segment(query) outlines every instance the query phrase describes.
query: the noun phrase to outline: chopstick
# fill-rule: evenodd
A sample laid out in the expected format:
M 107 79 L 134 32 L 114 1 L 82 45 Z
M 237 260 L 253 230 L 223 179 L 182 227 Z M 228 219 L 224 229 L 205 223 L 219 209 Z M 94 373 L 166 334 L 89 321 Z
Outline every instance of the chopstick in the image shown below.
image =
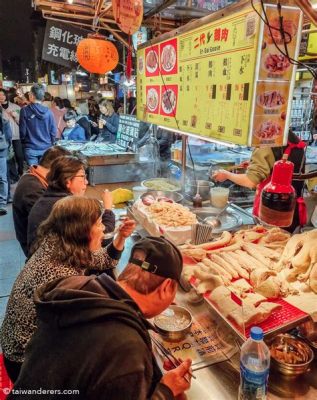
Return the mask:
M 174 356 L 170 351 L 171 350 L 166 349 L 163 344 L 151 335 L 150 334 L 151 339 L 156 346 L 162 353 L 170 362 L 175 368 L 179 366 L 181 363 L 181 361 Z M 188 375 L 192 378 L 196 379 L 196 377 L 189 371 L 185 374 Z M 187 377 L 185 375 L 184 378 L 189 384 L 189 381 Z

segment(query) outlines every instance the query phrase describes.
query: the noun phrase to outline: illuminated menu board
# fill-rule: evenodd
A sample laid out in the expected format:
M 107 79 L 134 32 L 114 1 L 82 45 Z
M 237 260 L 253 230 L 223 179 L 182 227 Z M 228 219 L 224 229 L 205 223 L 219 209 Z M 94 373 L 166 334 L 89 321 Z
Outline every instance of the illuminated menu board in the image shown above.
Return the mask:
M 256 12 L 250 7 L 219 20 L 211 22 L 158 43 L 147 42 L 145 46 L 140 48 L 137 53 L 137 119 L 206 137 L 243 145 L 250 144 L 269 145 L 261 142 L 261 124 L 259 107 L 256 119 L 254 113 L 256 106 L 261 107 L 257 100 L 262 88 L 260 81 L 267 78 L 260 68 L 262 60 L 262 41 L 264 26 Z M 283 141 L 285 134 L 283 129 L 287 120 L 285 115 L 283 127 L 279 131 Z M 288 97 L 285 97 L 286 104 L 282 112 L 286 112 Z M 294 72 L 289 68 L 288 74 L 292 77 Z M 288 95 L 286 88 L 283 92 Z M 265 59 L 269 63 L 268 55 Z M 301 13 L 296 9 L 297 15 Z M 263 111 L 262 116 L 266 115 Z

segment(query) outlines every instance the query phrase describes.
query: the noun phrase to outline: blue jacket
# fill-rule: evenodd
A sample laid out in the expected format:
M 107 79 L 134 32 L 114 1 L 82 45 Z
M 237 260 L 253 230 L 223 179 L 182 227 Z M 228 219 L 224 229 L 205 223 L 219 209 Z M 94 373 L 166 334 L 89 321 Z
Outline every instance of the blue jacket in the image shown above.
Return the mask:
M 61 139 L 65 140 L 82 141 L 86 141 L 86 139 L 85 130 L 78 124 L 76 124 L 74 128 L 64 128 L 63 133 L 62 131 Z
M 45 150 L 52 146 L 54 142 L 57 130 L 52 112 L 45 106 L 38 103 L 34 103 L 22 108 L 20 112 L 20 121 L 19 125 L 20 131 L 20 138 L 24 147 L 36 150 Z
M 3 120 L 2 113 L 0 113 L 0 119 L 1 117 L 0 126 L 0 157 L 7 157 L 8 151 L 9 146 L 11 145 L 12 137 L 12 133 L 9 121 L 8 121 L 4 119 Z

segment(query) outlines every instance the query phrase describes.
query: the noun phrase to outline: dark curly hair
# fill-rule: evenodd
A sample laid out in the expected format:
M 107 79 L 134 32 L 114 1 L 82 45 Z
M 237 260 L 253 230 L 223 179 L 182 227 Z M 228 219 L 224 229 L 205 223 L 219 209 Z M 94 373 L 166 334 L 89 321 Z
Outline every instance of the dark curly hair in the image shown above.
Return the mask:
M 67 181 L 73 178 L 80 169 L 85 169 L 86 165 L 84 160 L 80 160 L 80 159 L 74 156 L 63 156 L 58 158 L 52 162 L 49 173 L 47 174 L 47 178 L 48 186 L 51 190 L 62 192 L 68 192 Z
M 40 247 L 41 243 L 49 238 L 56 240 L 57 246 L 53 246 L 55 253 L 53 257 L 59 262 L 68 264 L 75 268 L 86 268 L 92 261 L 92 254 L 89 248 L 91 228 L 102 215 L 102 207 L 100 202 L 96 199 L 87 198 L 79 196 L 68 196 L 56 202 L 48 218 L 42 223 L 38 229 L 38 233 L 36 241 L 32 250 L 35 251 Z

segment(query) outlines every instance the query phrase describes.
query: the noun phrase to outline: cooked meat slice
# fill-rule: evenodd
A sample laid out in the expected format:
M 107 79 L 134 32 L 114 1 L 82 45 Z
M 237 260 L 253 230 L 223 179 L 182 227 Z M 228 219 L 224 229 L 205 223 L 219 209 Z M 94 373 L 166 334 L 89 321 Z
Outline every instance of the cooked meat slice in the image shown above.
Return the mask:
M 264 319 L 267 319 L 273 312 L 281 309 L 283 307 L 279 304 L 278 304 L 271 302 L 263 302 L 256 308 L 260 309 L 263 315 Z
M 239 257 L 243 257 L 244 262 L 248 265 L 248 269 L 250 272 L 257 268 L 262 268 L 264 267 L 263 264 L 256 259 L 250 255 L 245 251 L 241 250 L 237 250 L 235 253 L 239 255 L 241 256 Z
M 209 258 L 216 263 L 222 267 L 229 273 L 230 273 L 233 278 L 238 278 L 239 275 L 235 269 L 219 255 L 214 253 L 215 254 L 209 254 Z
M 216 275 L 218 275 L 218 272 L 216 271 L 211 271 L 205 264 L 201 263 L 197 263 L 196 267 L 194 268 L 193 269 L 193 273 L 196 278 L 202 281 L 208 280 L 211 279 Z
M 233 301 L 231 297 L 231 293 L 227 288 L 223 286 L 218 286 L 220 287 L 215 288 L 211 294 L 210 294 L 209 298 L 215 306 L 216 306 L 220 313 L 226 317 L 228 317 L 233 311 L 237 309 L 241 309 L 241 308 L 237 303 Z
M 221 255 L 221 257 L 233 267 L 242 278 L 249 279 L 249 273 L 240 265 L 239 260 L 232 255 L 225 252 L 224 251 Z
M 276 274 L 276 272 L 268 269 L 266 268 L 260 268 L 252 271 L 250 275 L 250 281 L 251 285 L 255 288 L 259 287 L 260 284 L 266 280 L 271 276 L 275 276 Z
M 272 276 L 270 276 L 270 277 L 258 285 L 255 289 L 256 292 L 268 298 L 277 298 L 281 296 L 281 285 L 279 281 L 276 277 Z
M 243 293 L 248 291 L 252 290 L 252 286 L 244 279 L 243 278 L 235 281 L 230 284 L 229 289 L 231 290 L 240 297 Z
M 223 283 L 220 277 L 220 276 L 215 275 L 213 278 L 205 281 L 200 282 L 196 287 L 196 291 L 201 294 L 207 292 L 207 291 L 211 291 L 211 292 L 216 288 L 223 285 Z
M 274 260 L 278 260 L 280 256 L 280 254 L 259 244 L 257 244 L 249 243 L 248 246 L 252 249 L 253 247 L 254 251 L 257 251 L 265 257 Z
M 316 293 L 317 293 L 317 263 L 315 263 L 312 268 L 310 273 L 309 280 L 309 285 L 312 290 Z
M 230 283 L 230 282 L 232 278 L 231 274 L 230 274 L 223 268 L 219 265 L 206 258 L 203 261 L 203 262 L 206 266 L 212 270 L 216 270 L 222 278 L 226 286 L 227 285 Z
M 272 262 L 268 259 L 255 248 L 255 246 L 249 243 L 245 243 L 242 247 L 248 254 L 255 258 L 263 264 L 269 268 L 272 266 Z
M 261 303 L 261 302 L 266 301 L 266 297 L 262 296 L 261 294 L 255 293 L 244 293 L 243 296 L 243 305 L 248 304 L 250 304 L 256 307 Z

